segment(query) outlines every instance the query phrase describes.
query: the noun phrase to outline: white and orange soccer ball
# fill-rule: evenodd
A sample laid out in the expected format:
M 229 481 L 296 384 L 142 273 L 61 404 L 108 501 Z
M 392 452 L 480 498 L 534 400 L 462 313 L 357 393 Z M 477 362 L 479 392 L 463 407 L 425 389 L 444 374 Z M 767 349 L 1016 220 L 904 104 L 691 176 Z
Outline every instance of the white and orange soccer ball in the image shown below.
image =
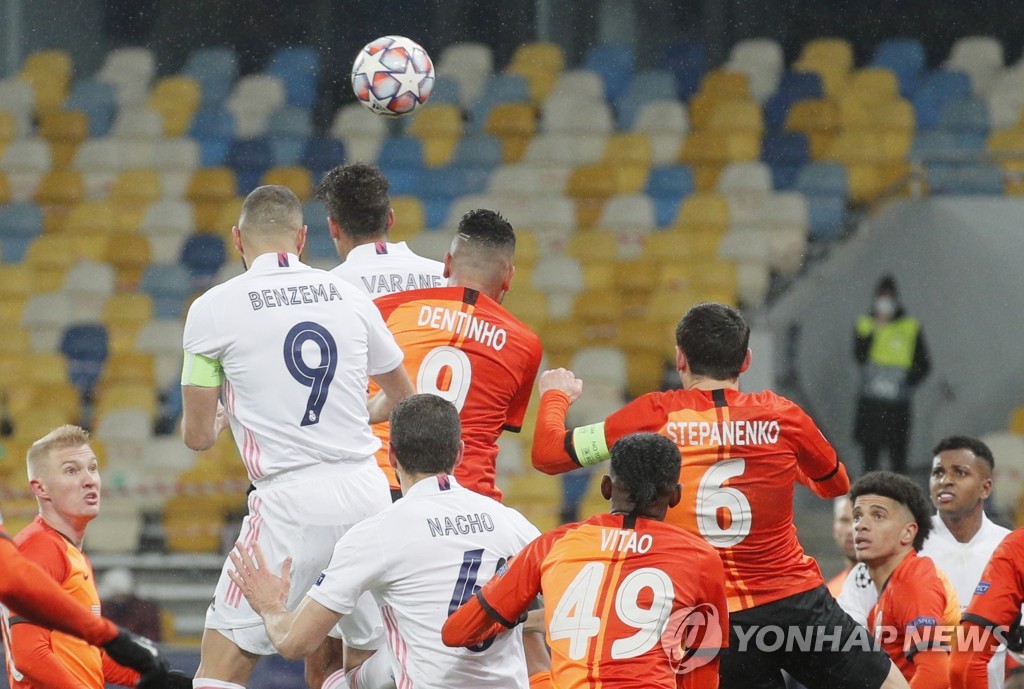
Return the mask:
M 393 35 L 379 38 L 367 44 L 356 57 L 352 71 L 352 86 L 358 100 L 375 113 L 392 118 L 409 114 L 427 101 L 433 88 L 435 79 L 433 63 L 427 52 L 416 42 L 406 37 Z

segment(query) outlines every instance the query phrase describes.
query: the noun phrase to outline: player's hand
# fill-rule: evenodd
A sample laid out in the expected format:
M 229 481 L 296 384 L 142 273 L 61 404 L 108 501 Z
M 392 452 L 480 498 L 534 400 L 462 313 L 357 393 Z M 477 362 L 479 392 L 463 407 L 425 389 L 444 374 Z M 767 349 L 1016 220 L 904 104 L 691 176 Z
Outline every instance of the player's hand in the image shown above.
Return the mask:
M 239 588 L 255 612 L 259 614 L 270 611 L 285 611 L 290 584 L 290 571 L 293 560 L 289 557 L 284 561 L 280 577 L 273 574 L 268 567 L 261 549 L 257 543 L 253 542 L 251 557 L 243 543 L 236 542 L 234 551 L 230 552 L 230 558 L 235 567 L 233 571 L 228 569 L 228 575 Z
M 570 399 L 570 403 L 575 402 L 581 395 L 583 391 L 583 382 L 575 376 L 573 372 L 563 368 L 559 368 L 545 371 L 540 375 L 538 383 L 539 389 L 541 395 L 550 390 L 558 390 L 568 395 Z
M 155 644 L 147 638 L 135 634 L 123 628 L 119 628 L 118 636 L 103 647 L 108 656 L 118 664 L 136 670 L 141 676 L 137 685 L 137 689 L 163 689 L 166 683 L 168 671 L 168 664 L 160 654 Z
M 193 686 L 192 679 L 189 675 L 177 670 L 171 670 L 168 674 L 166 682 L 164 686 L 168 689 L 192 689 Z

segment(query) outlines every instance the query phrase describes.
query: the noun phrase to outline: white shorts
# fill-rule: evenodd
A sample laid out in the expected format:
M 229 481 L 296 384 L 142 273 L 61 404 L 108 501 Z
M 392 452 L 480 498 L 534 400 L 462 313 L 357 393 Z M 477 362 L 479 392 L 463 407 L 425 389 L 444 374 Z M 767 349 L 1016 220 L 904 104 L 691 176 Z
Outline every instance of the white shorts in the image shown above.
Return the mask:
M 239 541 L 245 544 L 258 542 L 272 571 L 279 573 L 285 559 L 292 556 L 291 585 L 287 606 L 290 611 L 296 607 L 328 564 L 339 539 L 355 524 L 389 506 L 392 502 L 388 482 L 371 457 L 371 462 L 353 469 L 346 465 L 322 465 L 260 480 L 248 500 L 248 513 L 243 521 Z M 219 631 L 243 650 L 259 655 L 276 654 L 261 620 L 226 573 L 234 567 L 228 558 L 223 568 L 205 622 L 206 628 Z M 340 622 L 341 637 L 350 647 L 366 650 L 378 649 L 384 642 L 384 630 L 378 606 L 367 591 L 360 598 L 354 611 Z

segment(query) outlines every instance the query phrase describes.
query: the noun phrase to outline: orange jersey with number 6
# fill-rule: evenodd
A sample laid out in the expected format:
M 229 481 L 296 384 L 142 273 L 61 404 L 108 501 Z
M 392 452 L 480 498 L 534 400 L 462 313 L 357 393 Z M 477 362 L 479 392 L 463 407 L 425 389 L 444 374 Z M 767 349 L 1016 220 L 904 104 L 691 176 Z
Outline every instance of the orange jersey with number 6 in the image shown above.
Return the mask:
M 464 458 L 453 472 L 462 486 L 500 501 L 501 493 L 495 485 L 495 462 L 498 452 L 496 441 L 503 430 L 518 432 L 521 428 L 542 354 L 541 343 L 536 334 L 495 301 L 475 290 L 462 287 L 442 287 L 394 293 L 375 300 L 389 329 L 405 353 L 404 365 L 418 392 L 436 394 L 452 402 L 459 411 L 465 448 Z M 394 476 L 387 459 L 389 425 L 385 423 L 374 425 L 373 431 L 384 443 L 377 459 L 392 481 Z

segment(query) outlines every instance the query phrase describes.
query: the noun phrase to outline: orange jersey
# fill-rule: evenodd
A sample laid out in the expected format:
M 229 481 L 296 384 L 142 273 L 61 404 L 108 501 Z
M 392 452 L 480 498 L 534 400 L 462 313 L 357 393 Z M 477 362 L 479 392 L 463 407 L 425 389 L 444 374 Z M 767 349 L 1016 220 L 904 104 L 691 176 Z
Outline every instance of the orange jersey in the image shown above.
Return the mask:
M 55 681 L 89 689 L 102 689 L 105 681 L 135 682 L 137 674 L 113 664 L 100 649 L 77 637 L 55 631 L 49 632 L 30 625 L 13 615 L 4 629 L 7 648 L 8 675 L 12 689 L 29 689 L 39 686 L 30 677 L 48 678 L 42 685 Z M 16 536 L 15 541 L 22 555 L 38 564 L 72 598 L 99 616 L 100 602 L 91 565 L 83 553 L 39 516 Z M 117 679 L 104 674 L 108 665 L 119 668 Z
M 793 494 L 796 481 L 828 485 L 827 497 L 842 495 L 850 486 L 836 453 L 807 414 L 792 402 L 769 391 L 750 395 L 732 389 L 708 390 L 694 389 L 652 393 L 640 397 L 605 419 L 604 436 L 607 447 L 626 434 L 645 431 L 661 433 L 676 442 L 682 457 L 680 482 L 684 494 L 679 504 L 670 510 L 665 520 L 703 538 L 717 549 L 725 568 L 730 612 L 747 609 L 813 589 L 824 582 L 816 562 L 802 551 L 793 520 Z
M 478 594 L 478 600 L 489 613 L 505 620 L 516 620 L 540 592 L 544 596 L 547 640 L 552 652 L 551 673 L 554 685 L 560 689 L 615 687 L 619 689 L 663 687 L 673 688 L 690 673 L 678 674 L 681 640 L 703 639 L 688 662 L 706 666 L 721 647 L 727 647 L 729 636 L 722 565 L 714 549 L 701 540 L 664 522 L 603 513 L 578 524 L 567 525 L 542 535 L 512 559 L 506 572 L 491 579 Z M 718 679 L 716 663 L 712 677 Z
M 404 365 L 418 392 L 436 394 L 452 402 L 459 411 L 465 448 L 463 460 L 455 469 L 455 476 L 462 485 L 478 493 L 500 500 L 502 495 L 495 485 L 497 439 L 503 430 L 518 432 L 521 428 L 542 354 L 540 341 L 536 334 L 493 300 L 475 290 L 461 287 L 440 287 L 385 295 L 375 300 L 389 329 L 405 353 Z M 393 482 L 393 474 L 387 459 L 388 423 L 372 427 L 384 446 L 377 460 Z
M 847 567 L 836 575 L 825 584 L 833 598 L 838 598 L 843 588 L 846 579 L 851 571 L 852 567 Z
M 955 638 L 955 630 L 960 620 L 960 607 L 954 587 L 929 557 L 920 556 L 913 550 L 896 568 L 885 583 L 878 600 L 868 615 L 868 628 L 908 681 L 915 675 L 914 657 L 920 652 L 933 648 L 950 648 Z

